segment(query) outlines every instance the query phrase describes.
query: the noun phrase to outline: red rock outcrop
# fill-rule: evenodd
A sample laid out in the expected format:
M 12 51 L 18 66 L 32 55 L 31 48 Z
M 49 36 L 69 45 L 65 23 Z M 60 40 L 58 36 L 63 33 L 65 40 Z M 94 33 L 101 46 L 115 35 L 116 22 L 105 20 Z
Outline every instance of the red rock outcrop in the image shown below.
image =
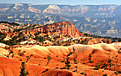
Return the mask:
M 73 37 L 78 37 L 82 36 L 82 35 L 72 23 L 68 21 L 64 22 L 61 22 L 49 25 L 44 26 L 39 28 L 39 29 L 41 32 L 42 33 L 52 33 L 56 32 L 57 33 L 61 33 L 61 34 Z

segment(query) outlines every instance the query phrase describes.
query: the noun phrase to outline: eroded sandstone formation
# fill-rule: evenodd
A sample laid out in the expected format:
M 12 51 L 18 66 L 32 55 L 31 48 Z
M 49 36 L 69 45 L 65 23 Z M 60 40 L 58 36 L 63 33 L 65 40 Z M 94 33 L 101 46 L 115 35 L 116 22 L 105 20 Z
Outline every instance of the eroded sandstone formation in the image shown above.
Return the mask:
M 72 23 L 68 21 L 64 22 L 61 22 L 53 24 L 47 25 L 44 26 L 39 28 L 39 29 L 41 32 L 42 33 L 58 33 L 69 36 L 74 37 L 78 37 L 82 36 L 82 35 Z

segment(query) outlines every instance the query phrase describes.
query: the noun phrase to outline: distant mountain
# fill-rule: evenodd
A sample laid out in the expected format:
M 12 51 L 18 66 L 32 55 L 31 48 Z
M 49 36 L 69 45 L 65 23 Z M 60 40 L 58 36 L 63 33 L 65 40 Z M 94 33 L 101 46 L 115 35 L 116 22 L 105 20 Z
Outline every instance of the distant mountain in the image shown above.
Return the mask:
M 121 5 L 119 6 L 115 9 L 114 13 L 116 16 L 117 17 L 121 16 Z
M 56 22 L 67 21 L 71 21 L 77 28 L 80 32 L 84 32 L 91 33 L 99 35 L 108 36 L 117 37 L 121 37 L 121 25 L 120 18 L 121 20 L 120 14 L 121 10 L 121 6 L 117 5 L 77 5 L 73 6 L 67 5 L 40 5 L 22 4 L 5 4 L 1 3 L 0 6 L 0 21 L 6 21 L 22 23 L 39 24 L 45 25 L 47 24 L 51 24 Z
M 3 12 L 17 12 L 21 13 L 19 12 L 24 13 L 22 12 L 28 13 L 30 12 L 42 14 L 48 14 L 46 13 L 53 14 L 67 15 L 72 16 L 81 16 L 96 17 L 111 17 L 114 15 L 113 11 L 119 6 L 115 5 L 77 5 L 73 6 L 67 5 L 39 5 L 23 4 L 0 4 L 0 11 Z

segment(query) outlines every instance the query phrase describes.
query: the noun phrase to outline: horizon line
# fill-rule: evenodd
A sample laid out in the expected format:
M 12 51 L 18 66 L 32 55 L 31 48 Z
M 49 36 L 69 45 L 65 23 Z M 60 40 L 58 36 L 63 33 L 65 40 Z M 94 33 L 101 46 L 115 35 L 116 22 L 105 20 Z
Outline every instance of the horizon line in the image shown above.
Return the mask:
M 121 5 L 121 4 L 37 4 L 25 3 L 0 3 L 1 4 L 25 4 L 38 5 L 68 5 L 72 6 L 81 5 Z

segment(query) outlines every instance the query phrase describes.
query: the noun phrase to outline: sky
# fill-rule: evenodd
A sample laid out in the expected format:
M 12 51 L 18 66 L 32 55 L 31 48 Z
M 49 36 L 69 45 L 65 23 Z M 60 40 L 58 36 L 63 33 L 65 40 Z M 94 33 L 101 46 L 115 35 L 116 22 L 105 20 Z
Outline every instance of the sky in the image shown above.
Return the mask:
M 42 4 L 40 5 L 49 4 L 53 4 L 66 5 L 96 5 L 109 4 L 121 5 L 121 0 L 0 0 L 0 3 L 9 3 L 13 4 L 18 3 L 27 3 L 35 5 L 37 5 Z

